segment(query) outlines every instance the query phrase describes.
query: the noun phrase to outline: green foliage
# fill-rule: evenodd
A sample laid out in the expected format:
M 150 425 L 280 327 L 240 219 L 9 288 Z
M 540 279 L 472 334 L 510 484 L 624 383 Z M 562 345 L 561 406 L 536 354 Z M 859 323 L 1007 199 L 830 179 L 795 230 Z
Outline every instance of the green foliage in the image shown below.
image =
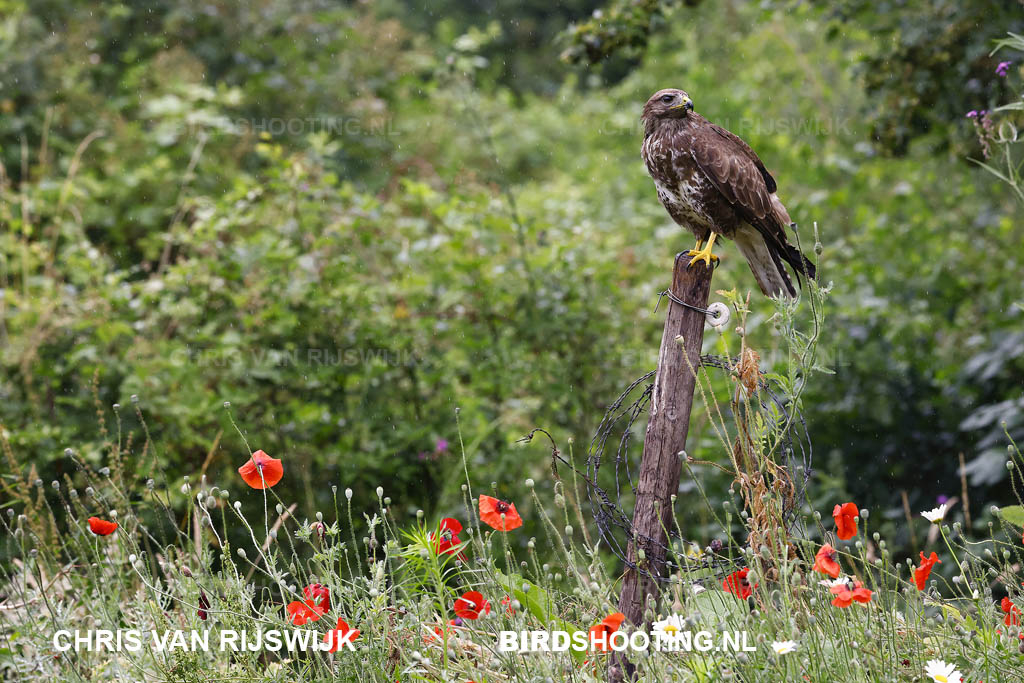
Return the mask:
M 998 62 L 990 53 L 993 41 L 1009 32 L 1024 30 L 1024 20 L 1015 4 L 996 0 L 965 2 L 939 0 L 917 3 L 879 3 L 866 0 L 845 0 L 841 2 L 813 3 L 821 8 L 814 16 L 834 44 L 848 44 L 850 36 L 866 32 L 875 38 L 851 59 L 853 68 L 870 99 L 863 104 L 864 116 L 872 123 L 867 138 L 883 150 L 903 157 L 914 140 L 926 136 L 942 147 L 952 139 L 961 153 L 969 139 L 958 125 L 967 111 L 991 108 L 1009 93 L 1004 82 L 994 73 Z M 654 36 L 681 22 L 706 27 L 708 23 L 735 24 L 735 9 L 715 6 L 703 12 L 677 11 L 679 6 L 698 7 L 700 0 L 610 0 L 603 9 L 566 31 L 568 46 L 561 56 L 571 63 L 597 65 L 611 61 L 621 71 L 621 58 L 634 60 L 647 52 Z M 800 2 L 760 2 L 765 22 L 781 14 L 807 16 Z M 777 65 L 777 54 L 765 58 Z
M 958 454 L 965 453 L 974 506 L 1006 502 L 1005 435 L 1022 436 L 1019 248 L 1023 235 L 1012 191 L 938 146 L 911 145 L 903 159 L 880 158 L 867 144 L 876 122 L 861 115 L 876 103 L 848 66 L 877 59 L 891 47 L 887 25 L 911 26 L 923 11 L 911 6 L 840 25 L 816 8 L 743 6 L 671 8 L 620 72 L 554 72 L 555 34 L 569 13 L 584 18 L 592 7 L 585 1 L 558 9 L 527 3 L 503 7 L 495 18 L 476 5 L 442 18 L 401 3 L 345 6 L 324 2 L 86 4 L 7 2 L 0 40 L 0 158 L 5 166 L 0 189 L 0 418 L 11 445 L 47 480 L 79 471 L 62 453 L 71 445 L 92 465 L 115 454 L 163 468 L 169 481 L 189 471 L 227 478 L 249 453 L 220 408 L 228 400 L 248 440 L 293 470 L 280 494 L 308 517 L 332 502 L 329 482 L 355 489 L 357 506 L 371 504 L 373 487 L 387 482 L 398 507 L 440 512 L 459 505 L 452 417 L 456 408 L 472 436 L 469 459 L 503 487 L 549 472 L 542 449 L 513 450 L 511 443 L 536 425 L 586 444 L 610 400 L 654 364 L 662 316 L 652 312 L 675 252 L 690 246 L 690 237 L 668 220 L 638 162 L 638 109 L 650 91 L 684 84 L 701 112 L 746 138 L 774 173 L 807 248 L 819 226 L 823 284 L 833 283 L 817 364 L 834 372 L 805 383 L 802 399 L 822 480 L 901 515 L 895 490 L 905 489 L 914 508 L 960 490 Z M 754 296 L 745 331 L 768 371 L 785 378 L 791 355 L 772 305 Z M 969 73 L 989 63 L 998 12 L 947 57 Z M 714 284 L 741 297 L 754 285 L 744 263 L 727 247 Z M 719 442 L 699 415 L 687 449 L 697 459 L 722 460 Z M 1000 80 L 988 71 L 975 100 L 956 100 L 958 135 L 972 135 L 964 113 Z M 609 12 L 581 23 L 633 44 L 634 33 L 617 33 Z M 162 456 L 141 449 L 146 441 L 131 396 L 137 395 Z M 708 350 L 738 345 L 734 329 L 708 335 Z M 685 518 L 691 536 L 710 533 L 706 514 Z M 639 32 L 648 3 L 623 3 Z M 957 9 L 956 17 L 976 16 L 984 4 Z M 710 493 L 723 494 L 729 482 L 715 480 Z M 952 118 L 939 106 L 931 124 Z
M 570 62 L 579 63 L 584 61 L 595 64 L 624 53 L 629 57 L 635 57 L 643 53 L 649 42 L 651 33 L 659 23 L 664 22 L 668 11 L 679 3 L 675 0 L 642 0 L 638 2 L 630 0 L 617 0 L 597 11 L 585 22 L 571 26 L 567 32 L 570 45 L 562 54 L 562 58 Z M 686 2 L 692 6 L 698 2 Z
M 865 0 L 820 3 L 838 21 L 837 32 L 855 26 L 883 39 L 859 61 L 858 71 L 871 98 L 872 137 L 884 148 L 900 155 L 906 154 L 912 141 L 937 130 L 944 133 L 955 126 L 969 110 L 990 109 L 1008 95 L 1006 83 L 994 73 L 999 60 L 991 55 L 993 42 L 1009 32 L 1024 30 L 1024 19 L 1019 6 L 1000 0 L 976 0 L 970 3 L 951 0 L 932 0 L 920 3 L 878 3 Z M 956 138 L 963 140 L 962 132 Z

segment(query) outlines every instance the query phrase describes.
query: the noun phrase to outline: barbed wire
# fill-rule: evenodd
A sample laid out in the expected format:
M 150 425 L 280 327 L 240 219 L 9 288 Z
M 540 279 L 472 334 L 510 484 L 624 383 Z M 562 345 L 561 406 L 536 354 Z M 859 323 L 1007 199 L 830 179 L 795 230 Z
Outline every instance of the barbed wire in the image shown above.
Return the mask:
M 561 454 L 551 434 L 542 429 L 535 429 L 520 440 L 529 442 L 537 432 L 544 434 L 551 442 L 553 476 L 559 480 L 558 464 L 571 468 L 584 483 L 590 508 L 602 542 L 627 567 L 662 582 L 669 582 L 677 566 L 673 563 L 669 545 L 676 544 L 678 552 L 686 555 L 695 542 L 680 537 L 671 529 L 667 544 L 635 533 L 623 499 L 636 499 L 638 458 L 631 459 L 631 446 L 635 436 L 644 437 L 635 426 L 646 415 L 654 384 L 655 371 L 650 371 L 628 385 L 608 408 L 589 445 L 583 471 L 578 469 Z M 793 495 L 784 497 L 783 518 L 787 531 L 797 531 L 803 519 L 798 510 L 806 500 L 806 487 L 812 473 L 812 446 L 806 423 L 799 409 L 788 401 L 777 382 L 760 376 L 753 405 L 780 434 L 778 446 L 782 455 L 781 461 Z M 722 546 L 696 544 L 699 550 L 695 557 L 687 556 L 686 570 L 705 569 L 705 579 L 722 576 L 736 568 L 736 560 L 721 552 Z M 665 574 L 657 574 L 628 560 L 628 547 L 637 540 L 649 548 L 659 548 L 666 558 Z M 701 355 L 700 366 L 733 373 L 740 359 L 713 355 Z

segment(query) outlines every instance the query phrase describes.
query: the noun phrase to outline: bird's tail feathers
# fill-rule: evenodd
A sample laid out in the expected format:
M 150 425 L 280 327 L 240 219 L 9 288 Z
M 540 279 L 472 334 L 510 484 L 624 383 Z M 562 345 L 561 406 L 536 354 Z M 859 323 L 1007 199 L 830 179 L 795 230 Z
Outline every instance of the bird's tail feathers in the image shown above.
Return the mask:
M 757 230 L 750 227 L 744 227 L 736 231 L 733 238 L 749 265 L 762 292 L 768 296 L 784 295 L 795 298 L 797 293 L 791 279 L 782 262 L 783 257 L 789 262 L 788 254 L 781 254 L 771 249 L 765 239 Z
M 797 273 L 798 277 L 802 275 L 812 279 L 816 279 L 816 267 L 797 247 L 787 242 L 782 244 L 781 256 L 794 270 Z
M 787 241 L 784 236 L 786 228 L 794 225 L 787 210 L 774 192 L 771 199 L 774 216 L 777 226 L 777 230 L 767 230 L 761 231 L 771 250 L 778 251 L 779 255 L 793 268 L 800 281 L 800 276 L 805 276 L 811 279 L 816 279 L 816 269 L 814 264 L 802 254 L 798 248 Z M 782 245 L 778 244 L 778 239 L 770 236 L 774 233 L 781 235 Z

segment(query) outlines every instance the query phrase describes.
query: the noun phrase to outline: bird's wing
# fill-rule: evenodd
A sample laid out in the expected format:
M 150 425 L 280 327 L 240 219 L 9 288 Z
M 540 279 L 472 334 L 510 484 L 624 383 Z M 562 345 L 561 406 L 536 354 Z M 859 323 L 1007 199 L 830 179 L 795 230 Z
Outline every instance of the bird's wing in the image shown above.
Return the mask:
M 763 222 L 774 228 L 782 228 L 775 214 L 771 195 L 776 191 L 776 182 L 753 151 L 742 139 L 717 125 L 706 121 L 696 127 L 694 139 L 690 150 L 695 162 L 704 174 L 738 212 L 740 216 L 752 224 Z M 785 241 L 785 233 L 780 230 L 780 237 Z
M 785 230 L 789 217 L 775 195 L 776 182 L 750 147 L 739 137 L 719 126 L 701 118 L 695 129 L 690 151 L 697 166 L 714 186 L 730 203 L 742 219 L 754 227 L 762 236 L 777 265 L 781 268 L 780 258 L 790 263 L 798 275 L 805 274 L 812 278 L 816 275 L 814 265 L 789 243 Z

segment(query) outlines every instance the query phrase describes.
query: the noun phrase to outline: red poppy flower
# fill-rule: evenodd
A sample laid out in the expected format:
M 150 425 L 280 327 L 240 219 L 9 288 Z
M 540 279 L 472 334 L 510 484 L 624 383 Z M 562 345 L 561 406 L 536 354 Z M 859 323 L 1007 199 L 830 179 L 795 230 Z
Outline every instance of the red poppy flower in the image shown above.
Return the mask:
M 210 607 L 209 599 L 201 589 L 198 603 L 199 607 L 197 614 L 201 620 L 207 620 L 208 616 L 208 611 Z
M 509 531 L 522 526 L 523 521 L 513 503 L 508 503 L 486 495 L 480 495 L 479 502 L 480 519 L 493 528 L 500 531 Z M 503 520 L 501 515 L 505 516 Z
M 832 600 L 832 605 L 842 608 L 850 606 L 854 601 L 865 604 L 871 601 L 873 593 L 872 591 L 864 587 L 860 581 L 855 580 L 834 586 L 829 591 L 836 596 Z
M 436 554 L 454 554 L 458 553 L 458 558 L 464 562 L 467 560 L 465 554 L 457 550 L 461 543 L 458 534 L 462 531 L 463 527 L 459 521 L 453 518 L 445 518 L 441 520 L 437 533 L 432 532 L 430 535 L 431 540 L 436 542 L 434 550 Z
M 1011 601 L 1009 597 L 1004 597 L 1000 604 L 1002 610 L 1006 615 L 1004 619 L 1005 625 L 1010 626 L 1019 625 L 1021 610 Z
M 838 504 L 834 506 L 833 515 L 837 529 L 837 535 L 840 540 L 847 540 L 853 538 L 857 533 L 857 523 L 855 518 L 859 516 L 859 511 L 855 503 L 849 502 L 841 505 Z
M 841 571 L 840 565 L 837 560 L 838 554 L 836 550 L 830 544 L 824 544 L 816 555 L 814 564 L 811 570 L 825 574 L 834 579 L 838 577 Z
M 318 583 L 314 583 L 303 588 L 303 594 L 306 599 L 307 604 L 315 605 L 323 610 L 322 614 L 330 611 L 330 593 L 328 587 Z
M 514 616 L 516 612 L 511 606 L 512 601 L 511 597 L 506 595 L 500 600 L 500 604 L 505 607 L 505 611 L 508 616 Z
M 336 652 L 342 647 L 349 647 L 352 642 L 357 639 L 360 633 L 359 629 L 351 629 L 347 623 L 341 618 L 338 618 L 335 629 L 329 631 L 325 634 L 323 642 L 329 645 L 328 652 Z
M 443 627 L 437 626 L 433 626 L 433 635 L 428 634 L 424 636 L 424 643 L 429 644 L 440 638 L 446 638 L 450 637 L 455 633 L 457 629 L 464 626 L 463 620 L 457 617 L 448 621 Z
M 488 615 L 492 606 L 486 601 L 481 593 L 477 591 L 468 591 L 455 601 L 453 610 L 459 618 L 472 620 L 477 619 L 481 614 Z
M 926 558 L 923 552 L 919 552 L 922 564 L 914 569 L 914 578 L 916 586 L 920 590 L 924 590 L 932 569 L 934 565 L 942 562 L 938 558 L 935 552 L 930 553 L 930 557 Z
M 618 630 L 625 618 L 624 613 L 616 612 L 607 616 L 598 624 L 591 626 L 589 630 L 590 636 L 590 642 L 597 650 L 610 651 L 610 636 Z
M 286 610 L 293 624 L 299 626 L 306 624 L 308 622 L 317 621 L 321 616 L 327 612 L 327 609 L 313 600 L 307 600 L 302 602 L 294 601 L 288 604 Z
M 112 534 L 118 527 L 117 522 L 108 521 L 95 517 L 90 517 L 88 520 L 90 530 L 94 535 L 105 536 Z
M 752 587 L 746 578 L 750 568 L 742 568 L 744 569 L 731 573 L 723 582 L 723 589 L 728 592 L 732 593 L 741 599 L 745 600 L 752 595 L 752 588 L 757 588 L 757 583 Z
M 272 458 L 261 450 L 257 450 L 244 465 L 238 468 L 239 473 L 246 484 L 255 489 L 263 489 L 273 487 L 283 478 L 283 468 L 281 460 Z

